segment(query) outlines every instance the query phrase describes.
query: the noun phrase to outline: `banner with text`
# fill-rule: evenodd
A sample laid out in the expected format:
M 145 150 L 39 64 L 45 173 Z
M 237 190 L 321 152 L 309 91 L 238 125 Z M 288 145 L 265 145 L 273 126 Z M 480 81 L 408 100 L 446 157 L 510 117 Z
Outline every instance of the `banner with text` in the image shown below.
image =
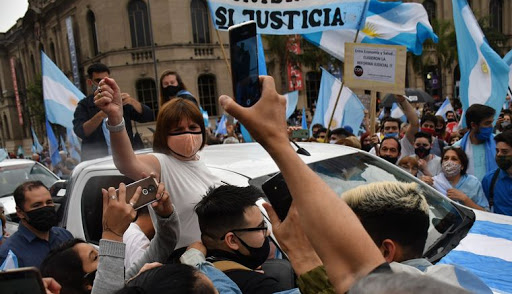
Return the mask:
M 256 21 L 259 34 L 300 34 L 317 32 L 326 30 L 345 29 L 357 29 L 360 24 L 364 24 L 365 6 L 365 0 L 250 0 L 209 0 L 208 2 L 213 22 L 217 30 L 227 30 L 229 26 L 252 20 Z
M 366 44 L 345 43 L 345 57 L 344 80 L 348 87 L 359 89 L 372 90 L 389 93 L 400 94 L 404 94 L 405 78 L 406 50 L 404 46 Z

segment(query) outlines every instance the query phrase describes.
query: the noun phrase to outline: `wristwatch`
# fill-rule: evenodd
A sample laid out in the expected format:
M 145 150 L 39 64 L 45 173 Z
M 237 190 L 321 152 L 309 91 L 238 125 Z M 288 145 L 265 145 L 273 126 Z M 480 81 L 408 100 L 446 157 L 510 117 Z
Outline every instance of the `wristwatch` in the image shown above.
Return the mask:
M 110 132 L 114 133 L 123 131 L 125 128 L 125 123 L 124 116 L 122 120 L 118 125 L 112 126 L 109 123 L 108 117 L 106 120 L 106 127 L 109 131 Z

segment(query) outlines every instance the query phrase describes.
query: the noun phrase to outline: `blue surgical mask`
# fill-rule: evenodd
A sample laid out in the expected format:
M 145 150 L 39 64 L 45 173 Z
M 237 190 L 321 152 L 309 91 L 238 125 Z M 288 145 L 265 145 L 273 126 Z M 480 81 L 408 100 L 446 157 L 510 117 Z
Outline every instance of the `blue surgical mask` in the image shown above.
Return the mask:
M 493 127 L 481 127 L 480 129 L 479 127 L 479 131 L 476 135 L 476 138 L 481 141 L 486 141 L 490 139 L 493 132 Z
M 393 132 L 395 133 L 388 133 L 384 135 L 385 138 L 392 137 L 398 138 L 399 134 L 398 132 Z

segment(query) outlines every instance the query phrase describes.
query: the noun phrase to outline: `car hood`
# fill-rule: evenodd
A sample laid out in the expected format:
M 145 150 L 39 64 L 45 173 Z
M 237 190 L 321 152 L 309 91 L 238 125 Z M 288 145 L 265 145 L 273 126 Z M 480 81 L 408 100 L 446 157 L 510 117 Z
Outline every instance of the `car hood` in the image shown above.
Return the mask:
M 478 276 L 496 293 L 512 293 L 512 217 L 475 210 L 476 220 L 465 238 L 461 240 L 458 245 L 438 262 L 442 264 L 455 264 L 469 270 Z

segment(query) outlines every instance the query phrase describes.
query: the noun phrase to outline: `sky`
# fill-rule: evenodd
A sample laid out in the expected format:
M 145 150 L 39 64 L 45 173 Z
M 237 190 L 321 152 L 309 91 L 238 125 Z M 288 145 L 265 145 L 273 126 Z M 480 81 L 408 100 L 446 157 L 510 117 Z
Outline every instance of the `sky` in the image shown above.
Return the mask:
M 27 10 L 28 6 L 28 0 L 0 0 L 0 33 L 3 33 L 9 30 L 16 22 L 20 18 L 24 16 Z

